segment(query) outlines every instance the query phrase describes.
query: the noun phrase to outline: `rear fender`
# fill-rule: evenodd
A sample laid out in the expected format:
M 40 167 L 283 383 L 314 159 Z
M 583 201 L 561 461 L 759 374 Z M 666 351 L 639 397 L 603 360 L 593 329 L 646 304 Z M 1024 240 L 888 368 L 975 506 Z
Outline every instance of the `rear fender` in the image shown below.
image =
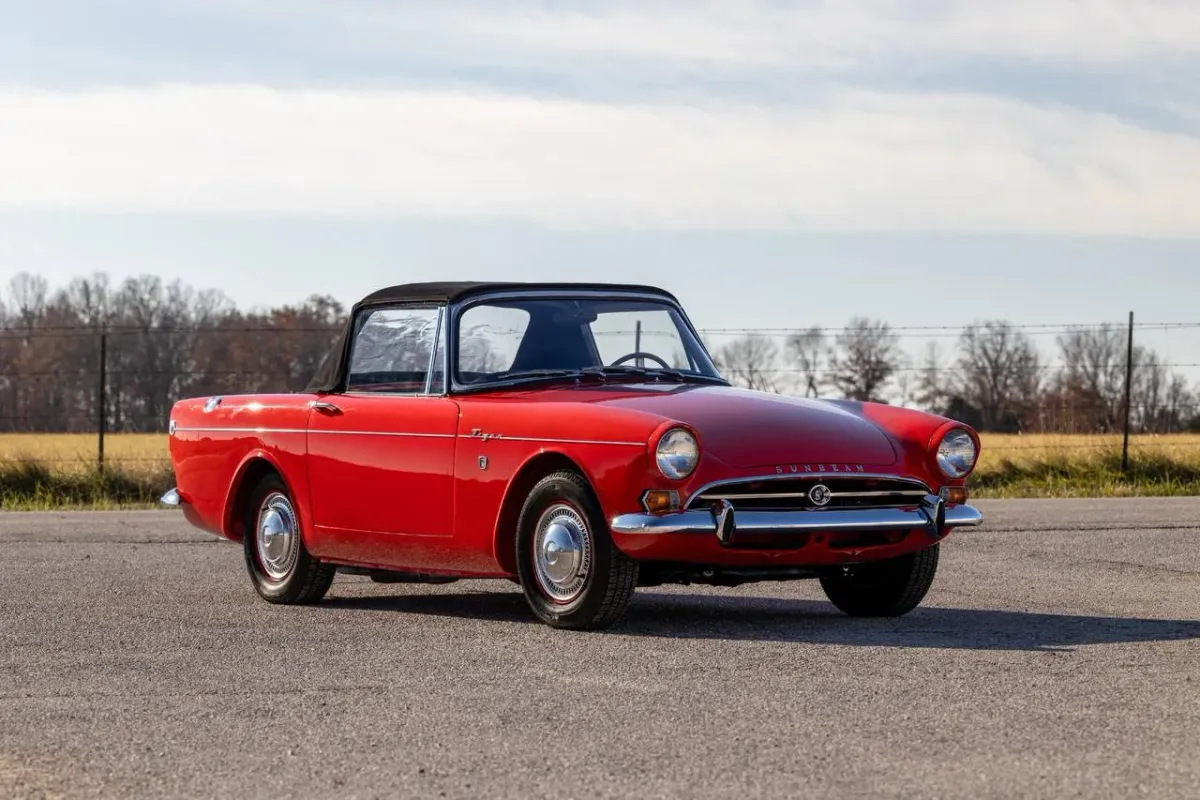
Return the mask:
M 236 470 L 225 501 L 223 515 L 223 534 L 232 541 L 239 542 L 243 540 L 245 507 L 254 488 L 267 470 L 277 473 L 286 485 L 292 497 L 296 512 L 300 519 L 302 531 L 311 530 L 307 504 L 304 497 L 299 495 L 296 484 L 285 471 L 277 457 L 265 448 L 259 447 L 247 453 Z

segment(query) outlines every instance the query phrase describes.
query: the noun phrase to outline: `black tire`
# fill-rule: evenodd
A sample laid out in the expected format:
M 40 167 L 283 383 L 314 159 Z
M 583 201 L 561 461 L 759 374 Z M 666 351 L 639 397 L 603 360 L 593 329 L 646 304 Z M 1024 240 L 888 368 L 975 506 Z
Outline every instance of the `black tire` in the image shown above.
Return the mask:
M 578 473 L 564 470 L 547 475 L 534 486 L 526 500 L 519 518 L 516 541 L 518 577 L 528 603 L 538 618 L 553 627 L 580 630 L 605 628 L 619 620 L 627 609 L 637 584 L 638 564 L 624 554 L 613 544 L 607 522 L 593 493 L 587 483 Z M 576 556 L 579 567 L 570 571 L 572 585 L 562 588 L 557 598 L 553 592 L 557 587 L 546 573 L 540 573 L 535 557 L 535 541 L 539 536 L 539 527 L 551 528 L 556 520 L 574 525 L 573 532 L 583 523 L 583 541 Z
M 300 605 L 317 603 L 325 596 L 336 573 L 336 566 L 323 563 L 311 556 L 304 544 L 301 527 L 295 513 L 290 491 L 281 477 L 275 473 L 262 478 L 251 494 L 245 513 L 243 538 L 245 562 L 254 588 L 263 599 L 274 604 Z M 277 503 L 282 498 L 290 512 L 290 522 L 294 543 L 287 547 L 286 569 L 274 569 L 268 566 L 268 558 L 261 550 L 259 543 L 259 516 L 267 510 L 268 503 L 272 504 L 274 512 L 283 519 L 282 506 Z
M 939 556 L 939 544 L 911 554 L 883 561 L 854 565 L 849 572 L 822 577 L 820 583 L 830 601 L 845 614 L 855 617 L 895 617 L 904 615 L 916 608 L 923 600 L 932 584 L 936 573 Z

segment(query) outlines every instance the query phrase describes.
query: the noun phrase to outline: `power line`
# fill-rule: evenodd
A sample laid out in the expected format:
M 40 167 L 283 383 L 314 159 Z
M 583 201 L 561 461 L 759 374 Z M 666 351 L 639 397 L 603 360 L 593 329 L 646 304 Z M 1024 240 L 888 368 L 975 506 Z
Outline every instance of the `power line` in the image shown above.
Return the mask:
M 1052 323 L 1020 324 L 1004 323 L 1004 329 L 1025 331 L 1046 330 L 1050 333 L 1069 332 L 1109 329 L 1119 333 L 1128 329 L 1128 322 L 1121 322 L 1075 323 Z M 716 334 L 735 334 L 758 333 L 765 335 L 784 335 L 809 332 L 807 328 L 783 328 L 747 327 L 745 328 L 700 328 L 697 332 Z M 975 326 L 968 324 L 958 325 L 903 326 L 888 326 L 889 332 L 911 332 L 950 331 L 958 333 Z M 1141 322 L 1133 324 L 1135 329 L 1181 329 L 1200 328 L 1200 322 Z M 859 331 L 855 327 L 826 328 L 816 327 L 816 330 L 827 334 Z
M 134 376 L 139 377 L 188 377 L 200 379 L 245 376 L 260 378 L 308 379 L 309 374 L 290 371 L 268 371 L 252 368 L 234 370 L 177 369 L 173 370 L 105 369 L 105 374 L 110 377 Z M 0 379 L 15 379 L 52 377 L 62 379 L 76 377 L 81 379 L 100 375 L 99 369 L 23 370 L 0 371 Z M 790 374 L 822 376 L 837 374 L 838 370 L 827 368 L 811 371 L 801 368 L 765 368 L 725 367 L 722 371 L 732 375 L 751 374 Z M 1079 369 L 1082 374 L 1087 371 L 1069 365 L 1040 365 L 1036 366 L 1015 366 L 1005 369 L 1004 373 L 1064 372 Z M 892 373 L 958 373 L 967 371 L 956 366 L 907 366 L 894 368 Z M 1136 369 L 1171 369 L 1200 368 L 1200 363 L 1148 363 L 1134 365 Z M 1105 370 L 1125 370 L 1125 364 L 1105 365 Z
M 302 327 L 287 327 L 266 325 L 252 326 L 149 326 L 118 325 L 98 326 L 74 325 L 55 325 L 24 327 L 0 326 L 0 334 L 11 334 L 23 337 L 36 337 L 62 333 L 84 336 L 95 336 L 102 333 L 115 334 L 145 335 L 175 333 L 204 333 L 223 334 L 246 333 L 313 333 L 338 334 L 344 329 L 344 322 L 330 326 Z M 1076 323 L 1065 322 L 1020 324 L 1004 323 L 1005 329 L 1028 332 L 1041 331 L 1048 334 L 1110 330 L 1118 332 L 1128 330 L 1128 323 L 1123 321 Z M 697 328 L 700 334 L 722 335 L 749 334 L 776 336 L 805 333 L 810 329 L 799 327 L 728 327 L 724 328 Z M 973 324 L 946 325 L 887 326 L 889 332 L 914 334 L 936 332 L 959 334 Z M 1136 330 L 1153 330 L 1200 329 L 1200 322 L 1138 322 L 1133 325 Z M 857 331 L 859 328 L 848 327 L 817 327 L 822 333 L 831 334 Z M 633 335 L 632 331 L 601 331 L 600 335 Z

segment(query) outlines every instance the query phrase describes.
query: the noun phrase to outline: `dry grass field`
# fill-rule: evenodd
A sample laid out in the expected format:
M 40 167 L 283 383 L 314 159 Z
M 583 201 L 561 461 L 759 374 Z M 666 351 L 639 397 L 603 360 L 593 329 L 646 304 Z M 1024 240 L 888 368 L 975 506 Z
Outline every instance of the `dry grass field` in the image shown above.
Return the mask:
M 55 471 L 91 470 L 97 465 L 97 434 L 38 434 L 10 433 L 0 435 L 0 463 L 27 460 L 45 464 Z M 112 434 L 105 437 L 105 462 L 136 472 L 152 469 L 168 461 L 168 438 L 166 434 Z
M 1037 434 L 1024 435 L 982 434 L 983 454 L 979 468 L 980 472 L 992 472 L 1000 468 L 1005 461 L 1029 465 L 1053 460 L 1080 461 L 1096 460 L 1115 453 L 1119 456 L 1122 445 L 1122 435 L 1083 435 Z M 1136 435 L 1131 437 L 1131 455 L 1136 458 L 1166 459 L 1200 467 L 1200 434 L 1174 434 L 1170 435 Z

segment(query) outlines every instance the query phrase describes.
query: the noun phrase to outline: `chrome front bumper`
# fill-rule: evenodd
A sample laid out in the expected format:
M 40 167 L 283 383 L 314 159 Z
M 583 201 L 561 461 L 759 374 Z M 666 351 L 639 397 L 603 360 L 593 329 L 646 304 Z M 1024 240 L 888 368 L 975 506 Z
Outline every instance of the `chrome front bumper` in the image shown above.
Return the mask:
M 611 520 L 610 527 L 615 534 L 715 534 L 724 545 L 730 543 L 735 532 L 767 534 L 774 533 L 789 534 L 844 531 L 867 532 L 883 532 L 925 529 L 938 537 L 951 528 L 979 526 L 983 518 L 978 510 L 968 505 L 947 506 L 941 498 L 931 494 L 922 499 L 918 505 L 892 508 L 800 510 L 792 511 L 744 511 L 736 513 L 728 501 L 719 502 L 710 510 L 693 510 L 658 514 L 640 513 L 620 515 Z

